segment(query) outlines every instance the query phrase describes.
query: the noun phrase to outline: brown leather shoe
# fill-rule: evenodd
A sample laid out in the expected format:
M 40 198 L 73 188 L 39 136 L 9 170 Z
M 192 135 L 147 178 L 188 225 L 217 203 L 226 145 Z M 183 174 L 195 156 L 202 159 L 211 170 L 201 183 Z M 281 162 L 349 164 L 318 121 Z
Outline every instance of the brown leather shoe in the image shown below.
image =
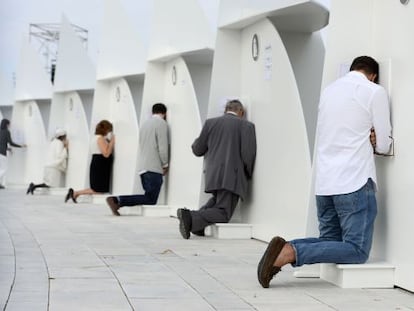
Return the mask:
M 260 284 L 261 284 L 263 288 L 268 288 L 270 282 L 274 275 L 275 275 L 282 269 L 279 267 L 274 267 L 273 265 L 276 259 L 282 250 L 282 249 L 286 242 L 283 238 L 279 237 L 274 237 L 270 242 L 268 246 L 259 263 L 257 272 L 258 276 L 258 280 Z
M 114 216 L 120 216 L 120 212 L 119 214 L 118 210 L 120 207 L 118 203 L 116 202 L 115 197 L 111 196 L 110 196 L 106 198 L 106 201 L 110 208 Z

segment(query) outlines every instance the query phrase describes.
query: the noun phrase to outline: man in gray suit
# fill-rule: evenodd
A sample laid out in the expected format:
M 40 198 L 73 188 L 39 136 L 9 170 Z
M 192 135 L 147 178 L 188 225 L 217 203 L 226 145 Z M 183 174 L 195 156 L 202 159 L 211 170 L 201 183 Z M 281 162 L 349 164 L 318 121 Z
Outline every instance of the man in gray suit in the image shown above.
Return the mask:
M 152 117 L 144 122 L 140 130 L 140 141 L 139 146 L 140 154 L 138 164 L 138 172 L 140 175 L 143 188 L 145 192 L 144 194 L 134 195 L 111 196 L 106 199 L 107 203 L 115 216 L 120 216 L 118 209 L 123 206 L 148 205 L 152 205 L 156 204 L 163 181 L 163 176 L 168 172 L 169 152 L 169 145 L 168 126 L 166 120 L 167 109 L 165 105 L 161 103 L 153 104 L 152 111 Z
M 200 135 L 194 142 L 192 146 L 193 153 L 197 156 L 204 156 L 205 162 L 205 192 L 213 194 L 207 203 L 198 210 L 178 209 L 177 214 L 180 222 L 179 229 L 184 239 L 189 239 L 191 233 L 203 236 L 205 227 L 215 223 L 227 223 L 231 218 L 240 196 L 243 200 L 247 191 L 248 181 L 252 176 L 256 153 L 256 141 L 254 124 L 244 119 L 244 108 L 239 100 L 231 100 L 226 105 L 225 112 L 223 116 L 206 120 Z

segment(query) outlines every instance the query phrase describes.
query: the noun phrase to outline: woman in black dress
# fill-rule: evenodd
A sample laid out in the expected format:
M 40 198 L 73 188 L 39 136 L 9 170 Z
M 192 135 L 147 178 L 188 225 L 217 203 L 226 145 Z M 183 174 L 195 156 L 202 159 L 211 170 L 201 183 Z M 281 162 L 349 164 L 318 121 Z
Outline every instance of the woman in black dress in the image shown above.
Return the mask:
M 91 142 L 91 148 L 92 158 L 90 166 L 90 188 L 82 190 L 76 191 L 70 188 L 65 198 L 65 203 L 71 198 L 73 202 L 77 203 L 76 199 L 81 195 L 89 195 L 109 192 L 113 160 L 113 153 L 115 138 L 112 132 L 113 128 L 111 123 L 106 120 L 102 120 L 97 124 L 94 137 Z

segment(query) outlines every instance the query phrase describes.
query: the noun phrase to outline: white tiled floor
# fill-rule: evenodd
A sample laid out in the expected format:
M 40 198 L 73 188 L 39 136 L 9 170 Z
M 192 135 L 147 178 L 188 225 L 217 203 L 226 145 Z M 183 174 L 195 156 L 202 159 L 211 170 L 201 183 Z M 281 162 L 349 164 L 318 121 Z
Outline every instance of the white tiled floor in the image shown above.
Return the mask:
M 53 310 L 195 310 L 199 311 L 208 310 L 375 310 L 414 310 L 414 294 L 397 289 L 341 289 L 318 279 L 297 279 L 292 276 L 293 268 L 286 269 L 273 280 L 269 289 L 262 289 L 256 280 L 256 267 L 265 247 L 264 243 L 253 240 L 218 240 L 210 238 L 193 237 L 189 240 L 183 240 L 178 231 L 177 219 L 133 216 L 113 217 L 108 207 L 104 205 L 63 203 L 63 197 L 43 195 L 25 196 L 23 190 L 9 190 L 0 190 L 0 306 L 2 310 Z

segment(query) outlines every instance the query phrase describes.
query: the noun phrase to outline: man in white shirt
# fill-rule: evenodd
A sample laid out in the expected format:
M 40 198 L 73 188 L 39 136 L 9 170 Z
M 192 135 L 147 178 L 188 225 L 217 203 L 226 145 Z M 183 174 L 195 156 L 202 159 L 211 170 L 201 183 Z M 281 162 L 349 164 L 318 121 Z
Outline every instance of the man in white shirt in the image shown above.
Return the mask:
M 391 143 L 391 130 L 388 97 L 385 89 L 376 83 L 378 81 L 379 65 L 372 57 L 362 56 L 355 58 L 348 74 L 329 85 L 322 93 L 319 106 L 317 133 L 316 173 L 315 188 L 320 234 L 319 238 L 298 239 L 287 242 L 282 237 L 274 237 L 269 244 L 258 266 L 258 281 L 266 289 L 273 276 L 279 272 L 282 266 L 289 264 L 295 267 L 305 264 L 322 263 L 364 263 L 368 259 L 372 241 L 374 222 L 377 212 L 375 193 L 377 180 L 373 153 L 388 153 Z

